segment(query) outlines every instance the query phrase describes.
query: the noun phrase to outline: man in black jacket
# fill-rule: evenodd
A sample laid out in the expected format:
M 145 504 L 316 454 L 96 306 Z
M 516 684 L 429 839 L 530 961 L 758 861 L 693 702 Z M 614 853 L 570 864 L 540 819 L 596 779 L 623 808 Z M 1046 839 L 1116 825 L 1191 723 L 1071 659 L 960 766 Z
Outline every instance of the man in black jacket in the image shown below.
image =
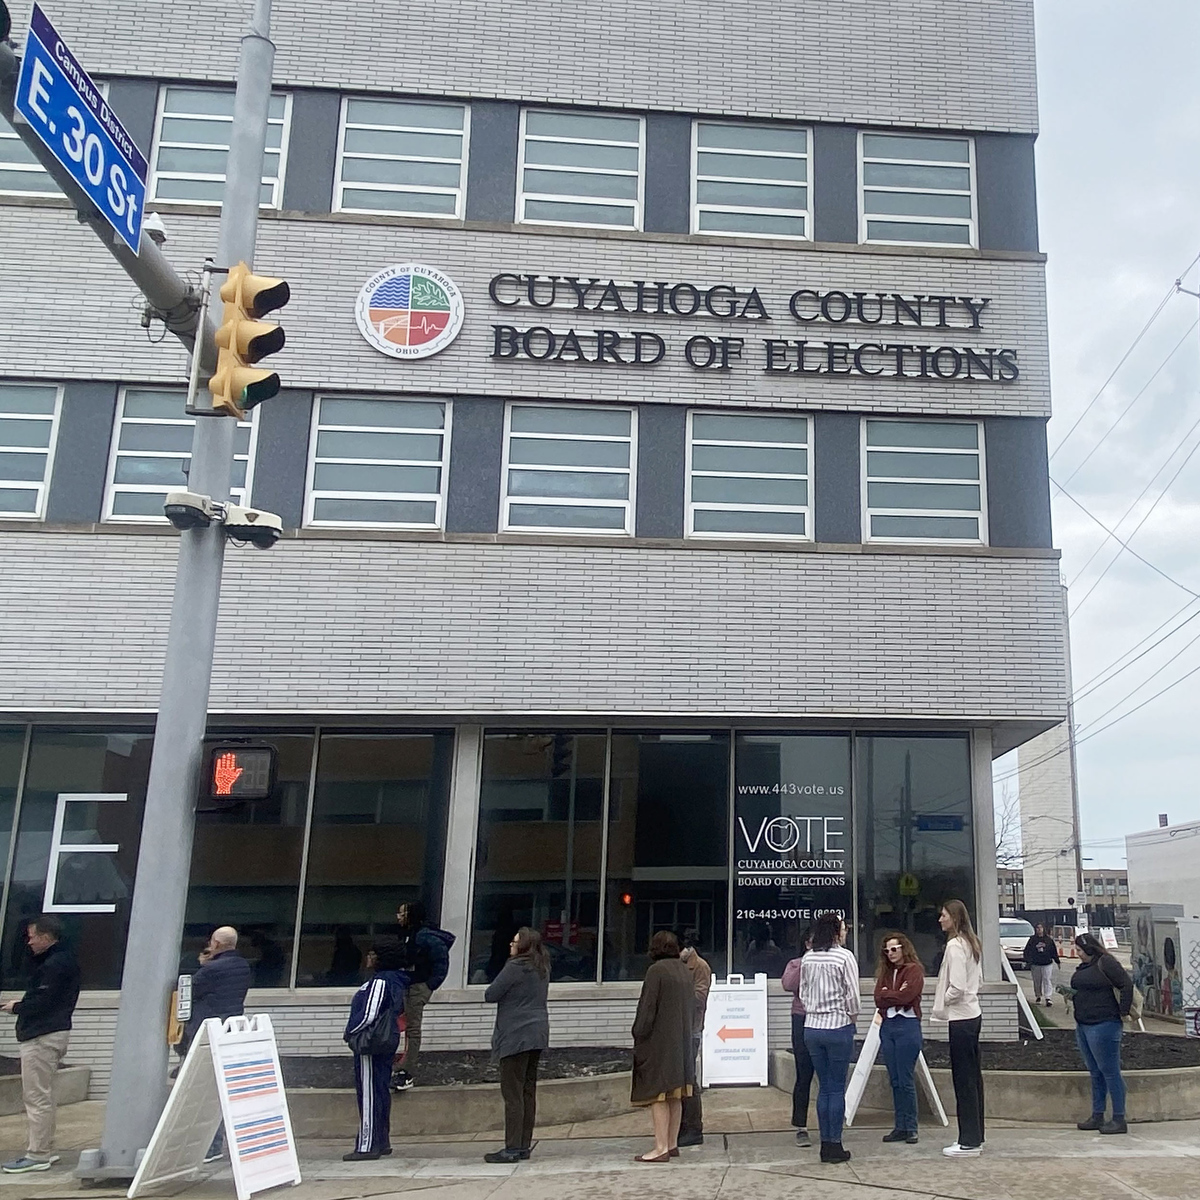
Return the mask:
M 33 957 L 33 973 L 30 985 L 21 1000 L 5 1002 L 0 1008 L 17 1016 L 15 1035 L 19 1046 L 23 1094 L 29 1134 L 27 1154 L 2 1165 L 4 1173 L 22 1173 L 46 1170 L 59 1159 L 53 1152 L 56 1113 L 53 1086 L 55 1075 L 68 1046 L 73 1012 L 79 996 L 79 970 L 74 954 L 61 943 L 62 922 L 53 915 L 41 915 L 27 925 L 26 938 Z
M 245 998 L 251 982 L 251 966 L 237 951 L 238 933 L 232 926 L 222 926 L 213 931 L 208 944 L 199 956 L 201 966 L 192 977 L 192 1012 L 178 1049 L 181 1056 L 185 1055 L 206 1019 L 217 1018 L 223 1021 L 230 1017 L 244 1015 Z M 203 1161 L 210 1162 L 220 1157 L 224 1146 L 224 1129 L 223 1124 L 217 1131 Z
M 421 1046 L 424 1009 L 432 995 L 445 980 L 449 967 L 449 951 L 455 940 L 454 935 L 435 926 L 427 919 L 424 905 L 418 902 L 400 904 L 396 914 L 402 967 L 411 980 L 405 998 L 405 1049 L 402 1068 L 393 1074 L 391 1084 L 393 1090 L 402 1091 L 414 1086 Z
M 1055 940 L 1047 934 L 1043 924 L 1036 924 L 1034 935 L 1028 940 L 1023 953 L 1024 960 L 1030 969 L 1033 981 L 1034 995 L 1034 1004 L 1044 1002 L 1047 1008 L 1051 1006 L 1054 969 L 1061 961 Z
M 224 1020 L 230 1017 L 243 1015 L 245 998 L 251 982 L 250 964 L 237 952 L 238 934 L 234 927 L 224 926 L 213 931 L 208 944 L 199 956 L 201 966 L 192 977 L 192 1010 L 179 1051 L 184 1056 L 205 1020 L 214 1017 Z

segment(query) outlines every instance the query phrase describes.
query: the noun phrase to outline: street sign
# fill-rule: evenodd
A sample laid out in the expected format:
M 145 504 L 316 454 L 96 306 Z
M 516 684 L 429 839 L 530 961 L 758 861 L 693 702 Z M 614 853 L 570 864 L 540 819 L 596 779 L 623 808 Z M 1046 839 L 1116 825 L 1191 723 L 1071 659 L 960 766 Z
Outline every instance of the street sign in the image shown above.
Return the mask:
M 702 1042 L 703 1082 L 705 1087 L 723 1084 L 755 1084 L 768 1087 L 767 976 L 759 973 L 749 983 L 740 975 L 730 975 L 723 983 L 714 977 L 708 996 Z
M 136 255 L 139 247 L 148 172 L 146 160 L 102 96 L 100 90 L 69 49 L 36 3 L 24 48 L 13 111 L 27 123 L 75 183 L 88 195 L 101 215 Z
M 916 814 L 915 823 L 918 832 L 962 832 L 964 828 L 964 820 L 962 816 L 935 814 Z
M 910 872 L 907 872 L 900 877 L 898 886 L 899 894 L 904 897 L 917 897 L 920 893 L 920 883 L 918 878 Z

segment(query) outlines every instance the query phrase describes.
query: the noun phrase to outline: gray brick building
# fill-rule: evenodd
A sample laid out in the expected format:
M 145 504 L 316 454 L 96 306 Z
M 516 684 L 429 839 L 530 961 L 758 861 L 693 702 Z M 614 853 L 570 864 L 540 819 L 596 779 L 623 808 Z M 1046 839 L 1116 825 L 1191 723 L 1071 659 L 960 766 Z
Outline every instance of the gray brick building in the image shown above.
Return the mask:
M 291 282 L 280 395 L 256 410 L 240 441 L 242 495 L 285 518 L 286 536 L 272 551 L 227 553 L 209 730 L 276 746 L 279 780 L 268 800 L 220 807 L 199 796 L 184 959 L 216 923 L 236 924 L 286 1048 L 331 1051 L 362 953 L 404 900 L 422 900 L 456 939 L 449 977 L 428 1017 L 430 1047 L 486 1045 L 492 1019 L 481 995 L 517 925 L 537 927 L 553 946 L 555 1038 L 565 1044 L 624 1044 L 650 933 L 694 926 L 715 969 L 777 975 L 815 912 L 843 909 L 865 978 L 887 929 L 904 929 L 932 964 L 939 902 L 961 895 L 985 934 L 988 1032 L 1015 1032 L 1012 992 L 1000 981 L 990 762 L 1065 718 L 1067 678 L 1044 429 L 1050 412 L 1044 258 L 1038 249 L 1033 152 L 1037 123 L 1032 0 L 706 5 L 384 0 L 337 14 L 275 0 L 276 75 L 256 267 Z M 138 325 L 136 293 L 7 129 L 0 129 L 0 563 L 0 821 L 4 858 L 2 986 L 21 982 L 20 919 L 49 906 L 63 912 L 82 953 L 87 989 L 78 1042 L 104 1087 L 178 543 L 160 513 L 164 493 L 187 482 L 186 360 L 176 343 Z M 242 4 L 223 0 L 201 28 L 185 8 L 64 0 L 52 15 L 152 164 L 148 206 L 164 218 L 172 262 L 192 271 L 214 250 Z M 787 997 L 773 984 L 772 1036 L 787 1043 Z

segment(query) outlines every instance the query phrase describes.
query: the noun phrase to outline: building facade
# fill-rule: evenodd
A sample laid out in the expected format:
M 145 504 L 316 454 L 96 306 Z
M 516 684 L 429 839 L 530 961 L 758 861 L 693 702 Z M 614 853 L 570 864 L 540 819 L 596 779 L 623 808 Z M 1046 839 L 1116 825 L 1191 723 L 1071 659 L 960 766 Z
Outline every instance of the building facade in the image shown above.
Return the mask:
M 991 1036 L 1016 1032 L 1011 989 L 999 981 L 991 759 L 1064 721 L 1068 690 L 1058 565 L 1051 537 L 1045 427 L 1050 411 L 1044 260 L 1038 248 L 1033 160 L 1036 120 L 1032 2 L 916 0 L 902 11 L 879 4 L 631 5 L 620 29 L 607 6 L 527 0 L 504 11 L 465 2 L 351 5 L 336 22 L 277 0 L 273 31 L 278 50 L 255 268 L 291 282 L 282 394 L 256 410 L 239 437 L 238 494 L 283 516 L 288 533 L 272 551 L 228 550 L 209 731 L 274 745 L 279 778 L 268 800 L 221 807 L 199 797 L 184 956 L 219 922 L 237 925 L 287 1050 L 337 1049 L 340 1014 L 370 938 L 390 925 L 398 901 L 421 898 L 456 937 L 450 977 L 428 1019 L 430 1046 L 486 1045 L 492 1019 L 481 994 L 517 924 L 537 926 L 552 945 L 554 1037 L 562 1043 L 625 1043 L 650 933 L 692 925 L 715 969 L 778 974 L 815 912 L 843 910 L 865 978 L 887 929 L 905 929 L 932 963 L 939 902 L 958 895 L 980 916 Z M 46 906 L 65 911 L 85 964 L 80 1046 L 93 1039 L 99 1084 L 121 967 L 177 548 L 161 500 L 185 482 L 191 427 L 182 405 L 187 360 L 159 324 L 139 328 L 133 289 L 6 133 L 0 175 L 7 269 L 0 283 L 0 601 L 0 802 L 8 816 L 3 983 L 20 981 L 20 919 Z M 52 14 L 151 163 L 150 198 L 179 269 L 197 269 L 214 247 L 242 4 L 221 0 L 201 31 L 185 10 L 142 11 L 101 0 Z M 786 1045 L 787 998 L 778 991 L 772 1029 Z

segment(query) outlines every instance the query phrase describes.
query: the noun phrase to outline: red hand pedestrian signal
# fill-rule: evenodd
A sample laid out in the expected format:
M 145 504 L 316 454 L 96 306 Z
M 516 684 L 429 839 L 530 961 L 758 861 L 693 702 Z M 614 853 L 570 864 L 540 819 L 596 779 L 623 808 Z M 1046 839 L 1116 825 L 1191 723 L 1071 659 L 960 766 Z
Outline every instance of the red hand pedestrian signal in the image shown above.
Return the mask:
M 228 752 L 218 756 L 214 765 L 213 781 L 214 785 L 213 794 L 219 796 L 231 796 L 234 784 L 243 773 L 243 769 L 237 765 L 237 756 L 232 752 Z

